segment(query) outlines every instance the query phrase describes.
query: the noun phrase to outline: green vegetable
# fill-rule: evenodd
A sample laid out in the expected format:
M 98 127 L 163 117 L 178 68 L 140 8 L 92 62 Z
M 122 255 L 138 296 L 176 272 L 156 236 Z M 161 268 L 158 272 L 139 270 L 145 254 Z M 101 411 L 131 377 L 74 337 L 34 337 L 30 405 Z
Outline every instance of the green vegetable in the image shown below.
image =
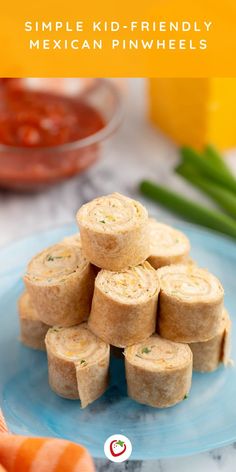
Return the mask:
M 83 358 L 80 362 L 80 364 L 85 364 L 86 362 Z
M 101 223 L 105 224 L 105 220 L 100 220 L 100 224 Z
M 47 261 L 52 261 L 55 259 L 50 255 L 47 256 Z
M 185 394 L 184 399 L 184 400 L 188 398 L 188 394 Z
M 151 349 L 147 348 L 149 347 L 145 347 L 141 349 L 143 350 L 140 352 L 147 354 L 151 352 Z
M 208 209 L 196 203 L 185 198 L 179 194 L 171 191 L 163 187 L 149 181 L 143 181 L 140 185 L 140 190 L 144 195 L 162 205 L 192 222 L 202 225 L 226 234 L 236 239 L 236 222 L 231 218 L 219 212 Z
M 203 158 L 207 159 L 210 162 L 217 168 L 222 172 L 229 176 L 229 175 L 232 176 L 231 172 L 224 160 L 219 153 L 213 146 L 209 145 L 207 145 L 204 150 L 202 154 Z
M 222 172 L 222 170 L 213 164 L 209 159 L 205 159 L 203 156 L 199 155 L 196 151 L 188 147 L 184 147 L 179 150 L 184 161 L 192 164 L 198 172 L 202 173 L 206 176 L 223 186 L 230 190 L 236 194 L 236 180 L 233 175 Z
M 208 195 L 214 199 L 219 205 L 231 215 L 236 219 L 236 196 L 231 192 L 224 187 L 223 187 L 204 176 L 195 171 L 192 165 L 187 164 L 183 163 L 178 166 L 175 170 L 176 172 L 194 185 L 204 191 Z
M 48 255 L 47 257 L 47 261 L 54 261 L 56 259 L 60 259 L 64 258 L 61 256 L 56 256 Z

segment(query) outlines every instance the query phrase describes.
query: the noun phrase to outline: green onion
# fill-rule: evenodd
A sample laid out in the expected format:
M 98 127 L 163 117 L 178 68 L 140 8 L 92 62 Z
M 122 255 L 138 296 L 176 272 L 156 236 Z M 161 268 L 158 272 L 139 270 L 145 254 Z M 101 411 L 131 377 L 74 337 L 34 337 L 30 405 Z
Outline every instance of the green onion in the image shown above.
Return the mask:
M 195 171 L 192 165 L 190 165 L 183 163 L 176 167 L 175 171 L 184 178 L 198 188 L 202 190 L 208 195 L 214 199 L 219 205 L 231 215 L 236 219 L 236 196 L 231 192 L 224 187 L 223 187 L 204 176 Z
M 200 155 L 193 149 L 186 147 L 184 147 L 179 150 L 184 161 L 190 163 L 194 166 L 196 170 L 223 186 L 232 191 L 236 194 L 236 179 L 230 174 L 228 175 L 216 166 L 209 160 L 206 159 Z
M 147 354 L 149 354 L 151 351 L 152 350 L 147 347 L 142 348 L 142 351 L 140 352 Z
M 221 156 L 217 150 L 212 146 L 211 145 L 207 145 L 204 150 L 202 154 L 202 156 L 210 162 L 217 168 L 229 176 L 233 177 L 232 176 L 231 172 L 225 161 Z
M 47 256 L 47 261 L 54 261 L 54 258 L 50 255 Z
M 47 261 L 54 261 L 56 259 L 61 259 L 64 257 L 60 256 L 56 256 L 48 255 L 47 257 Z M 69 257 L 68 255 L 67 257 Z
M 206 208 L 196 203 L 185 198 L 179 194 L 171 191 L 163 187 L 149 181 L 143 181 L 140 185 L 140 190 L 144 195 L 162 205 L 192 222 L 199 224 L 226 234 L 236 239 L 236 224 L 234 220 L 220 212 L 214 211 Z

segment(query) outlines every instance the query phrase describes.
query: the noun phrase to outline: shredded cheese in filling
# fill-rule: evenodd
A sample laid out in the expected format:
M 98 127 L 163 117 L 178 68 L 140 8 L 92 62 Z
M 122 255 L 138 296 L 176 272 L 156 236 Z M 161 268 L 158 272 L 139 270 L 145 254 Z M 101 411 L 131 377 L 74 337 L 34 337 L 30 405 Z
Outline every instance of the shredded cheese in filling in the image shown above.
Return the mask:
M 157 335 L 153 335 L 144 342 L 126 348 L 125 355 L 128 361 L 141 367 L 153 370 L 164 370 L 177 368 L 191 360 L 191 353 L 187 345 L 179 343 L 175 343 L 162 338 Z
M 130 303 L 146 300 L 154 295 L 159 289 L 158 277 L 155 270 L 151 267 L 149 263 L 145 262 L 143 264 L 133 267 L 121 272 L 113 272 L 104 270 L 100 271 L 95 282 L 97 287 L 110 296 L 110 297 L 122 302 L 128 301 Z
M 223 296 L 223 289 L 219 281 L 211 274 L 207 271 L 193 266 L 177 265 L 166 267 L 164 267 L 158 270 L 158 274 L 161 286 L 161 290 L 173 296 L 187 300 L 197 300 L 201 299 L 206 300 L 210 300 L 214 298 Z
M 127 197 L 125 197 L 117 193 L 115 193 L 110 195 L 96 199 L 83 206 L 78 213 L 78 219 L 79 221 L 92 229 L 96 229 L 104 232 L 110 233 L 131 227 L 134 227 L 142 222 L 147 220 L 147 211 L 140 203 Z
M 85 258 L 80 247 L 75 245 L 70 245 L 61 243 L 50 247 L 34 257 L 29 264 L 26 275 L 36 282 L 47 282 L 45 283 L 63 282 L 66 277 L 77 271 L 82 271 L 88 263 Z
M 66 360 L 74 361 L 81 368 L 94 363 L 102 359 L 109 349 L 108 345 L 94 335 L 83 324 L 81 325 L 68 328 L 54 327 L 49 330 L 47 336 L 47 343 L 56 355 Z
M 190 251 L 190 245 L 189 241 L 185 235 L 179 231 L 167 225 L 157 222 L 154 218 L 149 218 L 148 224 L 150 244 L 150 256 L 180 255 Z

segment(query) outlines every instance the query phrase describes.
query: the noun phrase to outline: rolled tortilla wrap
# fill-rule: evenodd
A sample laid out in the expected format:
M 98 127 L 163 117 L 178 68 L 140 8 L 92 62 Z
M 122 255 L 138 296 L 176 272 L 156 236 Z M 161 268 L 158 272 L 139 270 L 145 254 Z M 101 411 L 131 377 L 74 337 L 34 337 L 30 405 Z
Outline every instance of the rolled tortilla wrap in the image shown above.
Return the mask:
M 90 311 L 95 275 L 91 266 L 85 257 L 82 250 L 79 246 L 61 243 L 50 247 L 35 256 L 28 265 L 24 281 L 31 298 L 32 302 L 40 316 L 40 320 L 49 325 L 58 325 L 66 327 L 76 325 L 87 319 Z
M 188 394 L 191 386 L 192 370 L 192 352 L 188 345 L 174 342 L 166 340 L 157 335 L 153 335 L 141 343 L 136 344 L 125 349 L 125 365 L 128 391 L 128 395 L 133 399 L 140 403 L 159 408 L 170 407 L 183 400 Z
M 215 336 L 206 341 L 201 342 L 197 342 L 189 344 L 193 354 L 193 370 L 203 372 L 208 372 L 216 370 L 222 362 L 226 367 L 230 362 L 230 345 L 231 323 L 228 313 L 224 308 L 221 319 L 219 323 L 218 332 Z
M 208 340 L 217 334 L 223 308 L 224 291 L 218 279 L 206 270 L 198 268 L 194 265 L 189 264 L 187 265 L 174 265 L 161 268 L 157 271 L 161 287 L 159 303 L 159 313 L 158 322 L 160 335 L 165 338 L 173 341 L 190 343 Z
M 110 347 L 105 343 L 89 331 L 85 322 L 80 325 L 68 328 L 54 327 L 49 330 L 46 337 L 46 346 L 48 359 L 49 379 L 49 383 L 53 391 L 64 398 L 73 399 L 80 399 L 82 408 L 93 402 L 103 394 L 108 385 L 108 375 L 110 351 Z
M 82 247 L 80 234 L 78 233 L 74 233 L 76 234 L 73 234 L 64 238 L 63 237 L 62 243 L 68 244 L 71 245 L 78 245 L 81 249 Z
M 98 198 L 82 206 L 77 214 L 77 220 L 80 230 L 83 249 L 88 260 L 95 265 L 101 268 L 109 270 L 117 271 L 125 269 L 130 266 L 134 266 L 143 262 L 149 256 L 149 244 L 147 223 L 148 221 L 148 215 L 146 209 L 138 202 L 117 193 Z
M 157 269 L 163 266 L 174 264 L 189 262 L 188 261 L 190 249 L 190 244 L 188 238 L 181 232 L 165 224 L 159 223 L 154 218 L 149 218 L 148 229 L 149 227 L 150 249 L 150 255 L 148 260 L 153 267 Z
M 101 270 L 97 276 L 95 282 L 95 287 L 90 317 L 88 323 L 91 331 L 106 342 L 117 347 L 125 347 L 140 341 L 148 337 L 155 331 L 156 323 L 157 303 L 159 291 L 159 287 L 158 278 L 156 272 L 147 261 L 142 264 L 128 269 L 122 272 L 114 272 Z
M 83 252 L 80 234 L 78 233 L 75 234 L 67 237 L 65 237 L 62 241 L 63 243 L 71 245 L 79 246 Z M 91 264 L 92 269 L 94 273 L 94 276 L 98 275 L 97 274 L 100 270 L 101 269 L 96 266 Z
M 41 350 L 45 350 L 45 337 L 48 330 L 49 326 L 42 322 L 39 318 L 37 312 L 31 302 L 29 294 L 25 290 L 21 295 L 18 301 L 18 306 L 20 329 L 20 339 L 23 344 L 30 348 Z

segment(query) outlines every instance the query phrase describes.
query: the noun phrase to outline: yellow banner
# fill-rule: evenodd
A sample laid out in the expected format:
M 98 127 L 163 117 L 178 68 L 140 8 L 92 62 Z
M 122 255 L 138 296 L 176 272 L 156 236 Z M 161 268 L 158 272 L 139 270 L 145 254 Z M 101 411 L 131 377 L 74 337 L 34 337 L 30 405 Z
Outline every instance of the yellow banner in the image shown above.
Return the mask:
M 87 77 L 154 77 L 236 77 L 236 0 L 217 1 L 213 0 L 135 0 L 121 0 L 114 2 L 107 0 L 86 0 L 82 2 L 77 0 L 62 1 L 58 0 L 17 0 L 6 2 L 1 5 L 0 24 L 0 77 L 28 77 L 37 76 L 54 77 L 59 76 L 68 77 L 72 76 Z

